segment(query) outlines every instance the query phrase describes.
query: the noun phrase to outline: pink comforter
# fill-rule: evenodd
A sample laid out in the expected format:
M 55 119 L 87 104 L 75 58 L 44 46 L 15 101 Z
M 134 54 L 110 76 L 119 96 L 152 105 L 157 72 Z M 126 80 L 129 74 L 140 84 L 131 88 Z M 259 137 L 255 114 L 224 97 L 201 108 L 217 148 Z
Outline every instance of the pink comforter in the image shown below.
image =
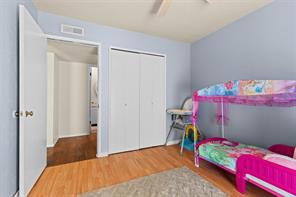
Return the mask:
M 280 165 L 284 166 L 291 169 L 296 170 L 296 159 L 291 158 L 283 155 L 275 154 L 269 154 L 265 156 L 264 159 L 277 164 Z

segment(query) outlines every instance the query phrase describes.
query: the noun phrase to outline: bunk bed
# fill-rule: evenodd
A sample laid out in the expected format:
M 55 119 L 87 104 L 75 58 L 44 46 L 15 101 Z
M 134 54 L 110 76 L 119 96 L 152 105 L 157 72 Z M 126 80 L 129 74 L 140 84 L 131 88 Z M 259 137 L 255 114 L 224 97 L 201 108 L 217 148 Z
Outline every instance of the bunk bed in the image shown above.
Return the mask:
M 225 139 L 224 125 L 229 121 L 229 115 L 228 104 L 235 104 L 257 106 L 270 106 L 291 107 L 296 106 L 296 81 L 288 80 L 235 80 L 215 85 L 202 89 L 193 93 L 193 111 L 192 124 L 198 129 L 197 121 L 200 102 L 211 102 L 217 104 L 217 122 L 221 124 L 221 133 L 222 137 L 208 138 L 195 145 L 194 156 L 195 164 L 198 168 L 201 159 L 212 163 L 236 175 L 236 180 L 237 188 L 240 193 L 245 193 L 246 187 L 246 181 L 254 184 L 277 196 L 296 196 L 296 159 L 294 158 L 296 153 L 295 147 L 284 145 L 274 145 L 266 149 L 250 145 L 243 144 Z

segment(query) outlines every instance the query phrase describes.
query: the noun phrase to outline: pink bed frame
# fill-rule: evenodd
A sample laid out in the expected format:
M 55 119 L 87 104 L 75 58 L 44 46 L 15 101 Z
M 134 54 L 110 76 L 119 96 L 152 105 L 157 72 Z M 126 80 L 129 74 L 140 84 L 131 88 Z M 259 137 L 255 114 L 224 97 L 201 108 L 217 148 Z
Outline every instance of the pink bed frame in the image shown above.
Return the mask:
M 240 156 L 237 160 L 236 167 L 236 171 L 231 170 L 208 159 L 199 156 L 199 150 L 200 145 L 205 144 L 209 142 L 214 142 L 229 141 L 224 138 L 209 138 L 202 141 L 196 145 L 196 151 L 195 161 L 197 168 L 199 165 L 199 160 L 202 159 L 214 164 L 224 169 L 231 173 L 236 174 L 236 182 L 237 188 L 240 193 L 244 194 L 246 190 L 246 181 L 247 181 L 271 193 L 276 196 L 283 196 L 278 193 L 258 183 L 251 180 L 246 177 L 247 174 L 257 178 L 261 180 L 285 191 L 294 195 L 296 195 L 296 170 L 291 169 L 263 159 L 252 155 L 244 155 Z M 273 152 L 291 157 L 293 157 L 294 147 L 283 145 L 278 144 L 270 147 L 267 149 Z

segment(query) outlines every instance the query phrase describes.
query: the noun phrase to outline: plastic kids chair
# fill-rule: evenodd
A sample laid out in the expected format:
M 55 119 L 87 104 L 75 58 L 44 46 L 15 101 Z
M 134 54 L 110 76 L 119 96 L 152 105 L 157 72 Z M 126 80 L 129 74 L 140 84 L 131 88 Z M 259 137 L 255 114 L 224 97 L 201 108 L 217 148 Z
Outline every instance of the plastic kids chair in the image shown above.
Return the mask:
M 194 146 L 195 142 L 199 142 L 200 141 L 202 137 L 200 131 L 195 127 L 191 124 L 187 125 L 186 124 L 185 132 L 185 136 L 183 132 L 183 136 L 182 140 L 181 149 L 183 147 L 188 150 L 190 151 L 194 151 Z M 181 151 L 182 154 L 182 150 Z

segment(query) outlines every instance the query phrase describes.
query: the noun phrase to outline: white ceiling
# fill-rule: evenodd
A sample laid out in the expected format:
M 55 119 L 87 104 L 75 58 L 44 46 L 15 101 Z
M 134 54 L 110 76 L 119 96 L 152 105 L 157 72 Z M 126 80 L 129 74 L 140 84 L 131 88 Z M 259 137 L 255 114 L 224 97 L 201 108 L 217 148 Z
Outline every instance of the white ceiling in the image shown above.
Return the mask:
M 93 46 L 76 43 L 70 42 L 60 41 L 48 39 L 48 51 L 51 52 L 55 53 L 55 55 L 57 55 L 60 60 L 65 61 L 74 62 L 78 62 L 93 65 L 97 65 L 97 61 L 98 57 L 97 52 L 97 47 Z
M 39 10 L 92 22 L 96 23 L 148 34 L 158 36 L 164 37 L 180 41 L 191 42 L 201 39 L 201 38 L 246 15 L 271 2 L 273 0 L 207 0 L 211 3 L 206 3 L 206 0 L 172 0 L 167 12 L 164 16 L 156 16 L 157 9 L 160 4 L 161 0 L 32 0 Z

